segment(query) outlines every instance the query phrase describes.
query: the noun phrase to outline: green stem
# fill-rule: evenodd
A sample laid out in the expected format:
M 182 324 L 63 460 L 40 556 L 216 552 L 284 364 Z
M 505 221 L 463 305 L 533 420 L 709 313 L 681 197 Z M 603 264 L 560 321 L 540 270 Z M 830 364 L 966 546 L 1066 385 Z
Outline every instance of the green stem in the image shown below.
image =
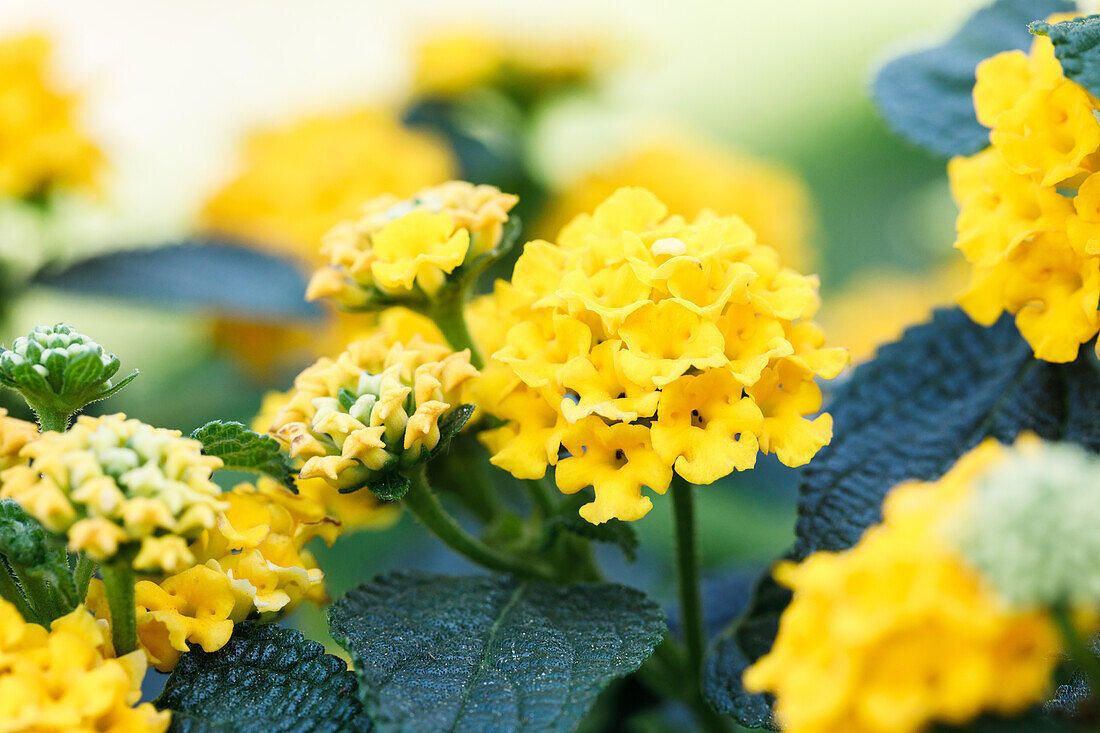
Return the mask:
M 1100 690 L 1100 660 L 1080 635 L 1071 618 L 1068 608 L 1063 605 L 1058 605 L 1051 609 L 1050 613 L 1058 628 L 1069 652 L 1073 660 L 1088 677 L 1093 691 Z
M 464 531 L 445 510 L 427 482 L 422 465 L 410 474 L 411 484 L 404 498 L 405 504 L 412 514 L 430 531 L 454 551 L 474 562 L 487 568 L 520 576 L 547 579 L 552 578 L 552 573 L 548 568 L 521 560 L 490 547 Z
M 24 619 L 29 622 L 41 622 L 42 620 L 33 607 L 29 603 L 12 570 L 6 559 L 0 556 L 0 593 L 0 597 L 14 605 Z
M 465 288 L 453 287 L 430 307 L 425 312 L 435 323 L 452 349 L 458 351 L 470 349 L 470 362 L 476 369 L 484 368 L 484 358 L 469 331 L 464 314 Z
M 35 413 L 38 420 L 40 431 L 45 432 L 49 431 L 66 432 L 71 417 L 71 413 L 60 411 L 37 404 L 28 403 Z
M 78 602 L 83 603 L 86 597 L 89 584 L 95 570 L 96 563 L 82 552 L 78 554 L 76 566 L 74 570 L 74 579 L 77 589 Z
M 700 680 L 705 642 L 699 581 L 700 577 L 695 527 L 694 487 L 677 474 L 673 474 L 672 491 L 681 616 L 681 621 L 687 654 L 687 683 L 696 695 L 700 694 Z
M 550 517 L 557 513 L 558 508 L 557 491 L 551 488 L 545 478 L 539 479 L 530 479 L 523 481 L 531 494 L 533 502 L 544 518 Z
M 111 628 L 115 653 L 118 657 L 131 652 L 136 648 L 136 639 L 135 579 L 132 568 L 124 561 L 102 564 L 100 568 L 111 617 Z

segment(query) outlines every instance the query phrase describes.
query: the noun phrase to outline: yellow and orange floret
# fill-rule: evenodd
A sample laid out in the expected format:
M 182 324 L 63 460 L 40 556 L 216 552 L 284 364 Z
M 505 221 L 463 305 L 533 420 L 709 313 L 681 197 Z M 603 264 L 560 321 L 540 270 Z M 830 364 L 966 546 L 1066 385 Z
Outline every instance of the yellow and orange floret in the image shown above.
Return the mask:
M 810 320 L 819 307 L 817 280 L 784 267 L 774 249 L 759 242 L 741 218 L 702 214 L 693 221 L 671 215 L 654 195 L 640 188 L 621 189 L 589 214 L 578 216 L 560 232 L 556 242 L 528 242 L 509 283 L 498 282 L 491 302 L 501 343 L 476 386 L 477 404 L 506 423 L 482 435 L 497 465 L 522 478 L 542 478 L 548 466 L 556 466 L 557 485 L 568 494 L 592 484 L 596 498 L 580 511 L 589 522 L 640 519 L 652 506 L 642 486 L 663 494 L 675 471 L 690 482 L 704 484 L 755 464 L 757 452 L 774 453 L 787 465 L 802 465 L 831 439 L 832 423 L 827 414 L 808 419 L 821 408 L 821 392 L 814 377 L 834 378 L 848 361 L 845 350 L 825 347 L 822 331 Z
M 1009 50 L 980 63 L 973 97 L 979 121 L 990 129 L 990 147 L 975 155 L 953 159 L 948 167 L 953 194 L 960 207 L 957 244 L 973 267 L 969 286 L 959 303 L 978 323 L 991 324 L 1005 311 L 1015 314 L 1017 325 L 1039 359 L 1056 362 L 1071 361 L 1100 328 L 1100 122 L 1096 115 L 1100 102 L 1083 87 L 1066 78 L 1048 38 L 1036 36 L 1029 53 Z
M 14 606 L 0 599 L 0 728 L 6 731 L 37 731 L 61 733 L 71 731 L 131 731 L 135 733 L 162 733 L 170 723 L 169 712 L 158 712 L 151 703 L 137 704 L 141 697 L 141 683 L 147 668 L 145 654 L 139 650 L 115 659 L 105 625 L 96 621 L 83 606 L 52 622 L 50 630 L 24 620 Z
M 744 684 L 752 692 L 770 691 L 776 695 L 776 717 L 783 729 L 795 733 L 917 733 L 935 722 L 960 724 L 986 711 L 1012 716 L 1045 699 L 1063 647 L 1058 629 L 1044 609 L 1011 606 L 966 560 L 952 539 L 952 522 L 967 510 L 977 483 L 1010 450 L 991 440 L 968 453 L 937 482 L 909 482 L 892 489 L 884 502 L 882 523 L 868 530 L 856 546 L 844 552 L 816 552 L 799 564 L 783 562 L 775 570 L 775 578 L 794 592 L 793 600 L 782 615 L 773 649 L 745 672 Z M 1095 625 L 1082 617 L 1078 622 L 1090 628 Z
M 51 44 L 46 38 L 37 34 L 0 39 L 0 196 L 19 198 L 40 195 L 56 188 L 96 189 L 105 162 L 102 153 L 80 128 L 77 116 L 78 99 L 72 94 L 59 90 L 51 77 Z

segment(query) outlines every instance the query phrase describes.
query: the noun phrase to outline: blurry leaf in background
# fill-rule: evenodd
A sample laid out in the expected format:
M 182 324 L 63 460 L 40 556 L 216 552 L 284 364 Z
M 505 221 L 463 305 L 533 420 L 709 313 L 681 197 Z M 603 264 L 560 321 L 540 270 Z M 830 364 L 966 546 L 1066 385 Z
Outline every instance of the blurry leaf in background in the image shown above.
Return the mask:
M 556 586 L 515 580 L 507 576 L 450 577 L 416 572 L 394 572 L 358 587 L 329 608 L 332 635 L 351 652 L 369 714 L 379 731 L 495 730 L 504 731 L 572 731 L 609 681 L 633 671 L 650 655 L 666 631 L 663 616 L 657 606 L 636 590 L 609 583 Z
M 739 215 L 754 230 L 760 242 L 775 248 L 780 254 L 783 264 L 802 271 L 810 268 L 817 258 L 812 241 L 817 229 L 816 217 L 806 185 L 794 172 L 780 165 L 753 158 L 715 143 L 696 140 L 691 132 L 637 145 L 566 186 L 552 197 L 544 214 L 536 223 L 532 236 L 553 239 L 561 228 L 578 214 L 591 211 L 621 186 L 639 186 L 649 190 L 668 206 L 670 212 L 691 219 L 706 209 L 721 215 Z
M 1027 27 L 1032 21 L 1041 20 L 1054 13 L 1076 11 L 1076 4 L 1070 0 L 997 0 L 988 7 L 979 10 L 950 38 L 942 45 L 898 57 L 881 67 L 873 83 L 873 95 L 884 118 L 898 134 L 932 152 L 946 157 L 976 153 L 988 145 L 988 130 L 978 123 L 972 98 L 976 67 L 979 62 L 1002 51 L 1028 48 L 1032 40 Z
M 1042 22 L 1033 23 L 1031 29 L 1033 33 L 1049 37 L 1054 47 L 1055 54 L 1067 78 L 1086 88 L 1094 96 L 1100 93 L 1100 16 L 1080 17 L 1053 24 Z
M 67 292 L 141 301 L 156 306 L 246 314 L 274 321 L 290 318 L 314 318 L 320 315 L 320 309 L 304 300 L 305 282 L 302 272 L 289 260 L 260 252 L 240 244 L 213 240 L 192 240 L 160 247 L 112 252 L 67 264 L 59 268 L 46 267 L 34 276 L 33 284 L 55 288 Z

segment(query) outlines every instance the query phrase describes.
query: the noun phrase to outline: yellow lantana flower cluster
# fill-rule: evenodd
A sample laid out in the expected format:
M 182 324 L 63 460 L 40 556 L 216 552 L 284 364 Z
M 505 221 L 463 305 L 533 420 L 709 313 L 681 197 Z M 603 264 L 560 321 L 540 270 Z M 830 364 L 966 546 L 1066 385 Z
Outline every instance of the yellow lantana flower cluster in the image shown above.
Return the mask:
M 226 507 L 220 500 L 221 489 L 209 479 L 213 470 L 223 465 L 219 458 L 203 455 L 198 441 L 182 437 L 178 431 L 159 429 L 118 414 L 94 418 L 82 415 L 66 433 L 48 432 L 22 448 L 21 455 L 31 463 L 13 466 L 0 474 L 0 498 L 12 498 L 49 531 L 66 537 L 70 552 L 84 552 L 95 561 L 111 562 L 120 557 L 141 572 L 174 572 L 194 564 L 195 559 L 187 544 L 216 522 L 217 513 Z
M 279 411 L 269 429 L 287 447 L 291 457 L 305 461 L 299 476 L 304 479 L 323 478 L 335 488 L 349 490 L 361 487 L 385 471 L 418 463 L 440 440 L 439 421 L 458 405 L 462 385 L 479 373 L 470 363 L 469 350 L 453 353 L 447 347 L 414 338 L 406 344 L 392 344 L 385 334 L 380 333 L 352 344 L 334 360 L 324 357 L 297 376 L 289 402 Z
M 594 77 L 609 61 L 607 45 L 590 38 L 568 37 L 549 39 L 491 33 L 479 28 L 449 30 L 429 35 L 418 45 L 415 62 L 415 92 L 427 96 L 454 96 L 478 87 L 517 87 L 547 91 L 585 83 Z
M 0 195 L 19 198 L 43 194 L 57 187 L 94 188 L 104 163 L 102 152 L 77 126 L 76 112 L 77 98 L 55 88 L 49 74 L 51 48 L 48 39 L 36 34 L 0 40 L 0 191 Z
M 363 205 L 361 218 L 337 224 L 323 239 L 321 251 L 329 260 L 328 266 L 316 271 L 305 296 L 310 300 L 330 296 L 346 308 L 363 308 L 388 296 L 410 296 L 416 290 L 429 297 L 435 295 L 456 268 L 492 251 L 500 244 L 508 213 L 519 198 L 488 185 L 475 185 L 462 181 L 451 182 L 423 189 L 407 200 L 388 195 L 377 197 Z
M 590 522 L 640 519 L 652 506 L 641 487 L 664 493 L 674 470 L 691 483 L 706 484 L 755 464 L 757 452 L 774 453 L 787 465 L 802 465 L 831 439 L 832 423 L 828 414 L 806 419 L 821 408 L 821 394 L 814 377 L 834 378 L 848 361 L 844 349 L 824 348 L 823 332 L 809 320 L 818 309 L 817 279 L 783 267 L 775 250 L 759 243 L 741 218 L 703 215 L 691 222 L 674 215 L 648 190 L 627 188 L 616 192 L 590 215 L 580 215 L 562 230 L 556 242 L 528 242 L 509 284 L 498 283 L 500 317 L 511 325 L 479 388 L 496 398 L 483 404 L 508 423 L 484 435 L 494 463 L 521 478 L 540 478 L 548 465 L 556 465 L 557 485 L 566 494 L 593 485 L 596 499 L 580 512 Z
M 774 164 L 748 157 L 709 142 L 686 140 L 683 135 L 673 138 L 648 142 L 630 150 L 567 186 L 549 202 L 547 209 L 537 224 L 538 236 L 552 237 L 576 215 L 591 211 L 620 187 L 633 186 L 648 189 L 673 211 L 691 219 L 707 209 L 723 215 L 739 215 L 756 234 L 759 241 L 776 249 L 787 266 L 800 270 L 811 265 L 814 258 L 809 245 L 815 225 L 815 217 L 807 187 L 794 173 Z
M 145 653 L 136 651 L 119 658 L 113 658 L 109 637 L 85 608 L 80 607 L 53 622 L 49 631 L 39 625 L 24 621 L 15 607 L 0 599 L 0 728 L 6 731 L 37 731 L 63 733 L 74 731 L 131 731 L 135 733 L 162 733 L 170 723 L 169 712 L 158 712 L 151 703 L 136 704 L 141 698 L 141 683 L 146 670 Z
M 956 246 L 974 267 L 969 287 L 958 302 L 976 322 L 989 326 L 1005 311 L 1016 314 L 1016 323 L 1039 359 L 1061 363 L 1075 359 L 1080 346 L 1100 331 L 1100 173 L 1100 121 L 1096 116 L 1100 103 L 1085 89 L 1065 77 L 1048 38 L 1036 37 L 1028 54 L 1018 50 L 999 54 L 978 65 L 974 99 L 979 121 L 990 129 L 991 147 L 973 156 L 953 159 L 948 168 L 954 197 L 960 206 Z
M 844 552 L 817 552 L 800 564 L 782 563 L 775 571 L 776 580 L 794 590 L 794 599 L 782 615 L 774 648 L 745 672 L 744 684 L 752 692 L 770 691 L 776 695 L 776 717 L 784 729 L 797 733 L 916 733 L 935 721 L 960 724 L 986 711 L 1012 716 L 1045 699 L 1062 647 L 1059 631 L 1043 610 L 1013 610 L 961 557 L 948 537 L 947 525 L 969 501 L 975 481 L 1003 456 L 1004 448 L 990 440 L 965 456 L 936 483 L 911 482 L 895 487 L 885 499 L 883 524 L 871 528 L 854 548 Z

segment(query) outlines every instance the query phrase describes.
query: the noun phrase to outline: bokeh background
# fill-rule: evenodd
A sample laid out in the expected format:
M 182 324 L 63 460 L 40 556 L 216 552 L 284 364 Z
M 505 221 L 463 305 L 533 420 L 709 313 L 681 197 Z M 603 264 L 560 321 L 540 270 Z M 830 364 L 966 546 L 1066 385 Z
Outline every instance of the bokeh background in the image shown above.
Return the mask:
M 524 144 L 534 175 L 550 190 L 564 191 L 645 142 L 657 139 L 694 146 L 702 157 L 737 154 L 784 166 L 803 182 L 812 205 L 800 211 L 773 210 L 768 217 L 807 229 L 806 260 L 822 277 L 823 320 L 835 344 L 852 346 L 857 361 L 937 304 L 948 303 L 957 280 L 951 248 L 955 210 L 947 189 L 943 164 L 889 134 L 867 98 L 868 81 L 879 60 L 949 32 L 980 3 L 973 0 L 932 0 L 904 4 L 879 0 L 767 3 L 732 0 L 627 1 L 377 0 L 192 0 L 184 4 L 135 1 L 0 0 L 0 37 L 27 31 L 45 32 L 54 43 L 54 70 L 60 84 L 79 90 L 81 123 L 109 161 L 99 198 L 64 202 L 45 222 L 18 206 L 0 204 L 0 258 L 32 267 L 46 256 L 64 258 L 125 247 L 155 245 L 196 233 L 205 202 L 240 171 L 244 139 L 258 127 L 287 125 L 304 116 L 365 106 L 397 109 L 407 104 L 413 85 L 417 45 L 435 32 L 474 27 L 505 37 L 602 39 L 612 50 L 606 69 L 583 91 L 562 95 L 537 109 Z M 259 370 L 239 353 L 246 341 L 221 349 L 213 337 L 217 312 L 186 311 L 43 289 L 31 291 L 14 304 L 0 331 L 5 343 L 39 323 L 65 320 L 121 355 L 124 369 L 139 367 L 143 376 L 109 405 L 152 423 L 188 430 L 212 418 L 251 420 L 266 389 L 286 387 L 299 362 Z M 794 472 L 768 465 L 700 495 L 703 557 L 710 576 L 708 607 L 716 625 L 739 611 L 738 581 L 787 547 L 794 523 Z M 336 550 L 317 549 L 334 595 L 374 573 L 397 566 L 469 570 L 429 541 L 410 518 L 383 532 L 363 532 L 341 540 Z M 671 536 L 667 502 L 656 501 L 654 512 L 636 524 L 645 550 L 637 563 L 627 564 L 612 550 L 603 553 L 613 576 L 669 599 Z M 325 634 L 319 615 L 304 612 L 298 620 L 317 639 Z

